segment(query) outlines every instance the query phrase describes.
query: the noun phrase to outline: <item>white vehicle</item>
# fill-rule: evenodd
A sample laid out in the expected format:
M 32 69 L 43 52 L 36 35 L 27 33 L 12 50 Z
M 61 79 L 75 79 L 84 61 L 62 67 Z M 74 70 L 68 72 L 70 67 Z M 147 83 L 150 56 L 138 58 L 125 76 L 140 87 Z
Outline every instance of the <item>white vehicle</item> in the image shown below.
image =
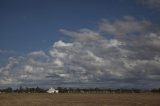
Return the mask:
M 53 88 L 51 88 L 46 92 L 49 93 L 58 93 L 59 91 Z

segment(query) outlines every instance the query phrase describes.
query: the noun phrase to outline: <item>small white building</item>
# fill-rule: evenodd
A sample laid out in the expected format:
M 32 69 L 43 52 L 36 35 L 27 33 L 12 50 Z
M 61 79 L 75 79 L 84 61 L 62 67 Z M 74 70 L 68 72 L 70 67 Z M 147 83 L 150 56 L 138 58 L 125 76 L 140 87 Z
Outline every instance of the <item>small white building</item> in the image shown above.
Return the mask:
M 53 88 L 51 88 L 46 92 L 49 93 L 58 93 L 59 91 Z

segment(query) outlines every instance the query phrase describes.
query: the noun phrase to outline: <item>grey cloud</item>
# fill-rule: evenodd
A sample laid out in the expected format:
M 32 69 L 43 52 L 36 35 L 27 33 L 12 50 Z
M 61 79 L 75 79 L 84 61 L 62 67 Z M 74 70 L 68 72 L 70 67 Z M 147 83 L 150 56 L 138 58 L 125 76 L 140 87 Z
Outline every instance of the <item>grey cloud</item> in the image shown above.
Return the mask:
M 159 41 L 160 43 L 159 35 L 160 37 L 159 33 L 149 33 L 149 34 L 141 36 L 133 37 L 126 40 L 124 41 L 128 44 L 127 45 L 126 49 L 131 50 L 132 50 L 134 55 L 132 55 L 128 58 L 137 59 L 151 60 L 156 56 L 160 56 L 159 54 L 160 50 L 160 45 Z
M 100 36 L 100 34 L 92 30 L 88 29 L 80 29 L 78 32 L 70 31 L 64 29 L 60 29 L 60 33 L 61 31 L 62 33 L 71 37 L 75 39 L 73 40 L 79 41 L 83 41 L 81 42 L 86 41 L 95 41 L 103 38 L 104 37 Z
M 120 35 L 125 35 L 137 33 L 142 33 L 147 32 L 147 30 L 151 27 L 151 23 L 149 21 L 143 20 L 139 21 L 137 20 L 133 17 L 127 16 L 125 16 L 121 19 L 116 19 L 111 21 L 111 20 L 104 19 L 99 25 L 101 31 L 104 32 L 102 31 L 109 33 L 107 34 Z
M 158 0 L 138 0 L 138 1 L 147 6 L 150 8 L 154 8 L 158 10 L 160 10 L 160 1 Z
M 17 59 L 13 57 L 11 57 L 8 59 L 9 63 L 5 66 L 0 68 L 0 82 L 1 84 L 5 84 L 16 83 L 17 80 L 12 77 L 12 75 L 13 71 L 12 73 L 13 69 L 17 66 L 18 63 L 19 65 L 19 59 L 22 57 L 18 57 Z
M 58 85 L 78 86 L 75 84 L 80 84 L 79 86 L 89 86 L 114 87 L 136 87 L 143 88 L 160 87 L 159 79 L 160 73 L 160 48 L 159 44 L 160 40 L 159 36 L 159 32 L 146 31 L 145 28 L 138 27 L 138 29 L 131 30 L 131 27 L 127 30 L 121 30 L 120 33 L 126 34 L 131 32 L 136 31 L 143 34 L 136 36 L 126 36 L 120 39 L 115 38 L 111 39 L 107 39 L 101 36 L 96 31 L 91 31 L 95 33 L 89 33 L 84 31 L 76 32 L 72 32 L 65 30 L 63 30 L 66 34 L 74 38 L 73 42 L 68 42 L 59 41 L 55 42 L 51 48 L 47 52 L 41 51 L 35 51 L 30 53 L 21 59 L 17 58 L 12 58 L 8 60 L 8 64 L 0 68 L 0 74 L 4 76 L 0 78 L 0 84 L 14 84 L 17 82 L 20 84 L 30 84 L 28 85 L 37 84 L 41 84 L 44 86 L 53 84 Z M 141 25 L 143 26 L 142 21 L 138 21 L 131 17 L 127 17 L 131 19 L 124 19 L 125 21 L 118 20 L 119 23 L 126 25 L 126 23 L 134 24 L 133 26 Z M 118 34 L 119 30 L 113 33 Z M 117 23 L 116 19 L 113 23 Z M 111 26 L 115 26 L 114 24 Z M 95 39 L 95 35 L 97 38 Z

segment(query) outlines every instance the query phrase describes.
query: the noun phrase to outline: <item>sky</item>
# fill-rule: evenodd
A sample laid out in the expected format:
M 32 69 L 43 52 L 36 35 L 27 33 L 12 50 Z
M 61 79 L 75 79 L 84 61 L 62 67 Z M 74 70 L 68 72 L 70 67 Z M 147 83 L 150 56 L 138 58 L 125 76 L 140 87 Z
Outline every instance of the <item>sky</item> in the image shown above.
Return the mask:
M 160 0 L 0 0 L 0 80 L 0 88 L 9 87 L 17 87 L 21 86 L 32 87 L 36 86 L 45 87 L 89 87 L 112 88 L 138 88 L 143 89 L 160 88 L 160 11 Z

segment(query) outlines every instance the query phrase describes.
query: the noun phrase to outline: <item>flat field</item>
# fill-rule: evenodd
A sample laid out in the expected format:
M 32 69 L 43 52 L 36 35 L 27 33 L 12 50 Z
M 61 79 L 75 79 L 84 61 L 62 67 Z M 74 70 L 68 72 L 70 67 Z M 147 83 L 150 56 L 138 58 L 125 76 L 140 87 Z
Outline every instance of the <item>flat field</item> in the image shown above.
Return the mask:
M 1 93 L 0 96 L 0 106 L 160 106 L 160 94 L 144 93 L 139 93 L 135 94 L 130 93 L 122 94 L 56 94 L 38 93 L 19 93 L 21 94 L 15 93 Z

